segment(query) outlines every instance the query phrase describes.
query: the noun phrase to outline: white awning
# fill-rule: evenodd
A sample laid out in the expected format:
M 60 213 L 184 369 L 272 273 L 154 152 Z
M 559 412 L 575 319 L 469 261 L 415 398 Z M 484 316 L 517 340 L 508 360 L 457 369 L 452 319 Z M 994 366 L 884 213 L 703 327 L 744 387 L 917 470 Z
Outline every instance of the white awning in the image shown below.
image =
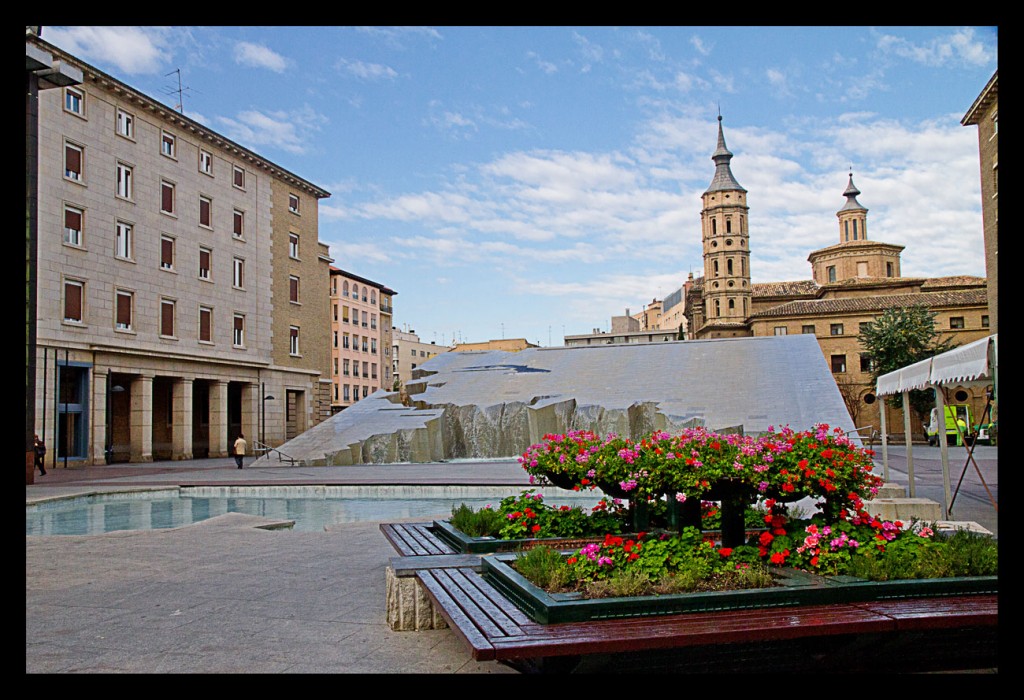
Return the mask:
M 975 341 L 928 359 L 912 364 L 879 377 L 876 382 L 876 394 L 884 396 L 895 394 L 914 389 L 922 389 L 929 385 L 942 385 L 990 378 L 997 359 L 997 333 L 985 338 Z

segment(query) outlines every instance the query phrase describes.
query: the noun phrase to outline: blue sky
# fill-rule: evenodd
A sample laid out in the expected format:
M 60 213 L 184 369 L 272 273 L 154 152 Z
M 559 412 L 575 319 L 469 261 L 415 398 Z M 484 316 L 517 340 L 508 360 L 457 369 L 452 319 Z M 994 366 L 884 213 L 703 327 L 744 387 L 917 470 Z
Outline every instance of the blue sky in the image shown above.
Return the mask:
M 394 325 L 441 344 L 521 337 L 541 345 L 562 345 L 562 336 L 609 328 L 610 316 L 634 311 L 680 287 L 690 270 L 701 275 L 700 196 L 711 182 L 720 109 L 735 177 L 748 192 L 753 282 L 810 279 L 809 252 L 839 242 L 836 218 L 851 166 L 872 239 L 901 245 L 904 276 L 984 275 L 977 128 L 959 122 L 997 67 L 996 27 L 73 27 L 45 26 L 41 36 L 160 101 L 176 106 L 179 69 L 185 114 L 333 193 L 320 203 L 320 234 L 339 267 L 396 289 Z

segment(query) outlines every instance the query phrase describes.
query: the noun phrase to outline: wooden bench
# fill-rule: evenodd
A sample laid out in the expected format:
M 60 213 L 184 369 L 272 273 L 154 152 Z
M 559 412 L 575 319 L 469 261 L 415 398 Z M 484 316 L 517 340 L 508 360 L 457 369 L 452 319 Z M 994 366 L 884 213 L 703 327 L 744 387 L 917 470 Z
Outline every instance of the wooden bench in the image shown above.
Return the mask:
M 997 600 L 995 595 L 955 596 L 843 604 L 723 611 L 542 625 L 531 620 L 472 567 L 419 569 L 414 573 L 445 620 L 468 645 L 475 660 L 496 660 L 525 672 L 641 671 L 718 672 L 822 671 L 916 671 L 996 667 Z
M 379 526 L 381 531 L 399 554 L 410 557 L 454 554 L 455 550 L 436 536 L 431 528 L 433 523 L 383 523 Z

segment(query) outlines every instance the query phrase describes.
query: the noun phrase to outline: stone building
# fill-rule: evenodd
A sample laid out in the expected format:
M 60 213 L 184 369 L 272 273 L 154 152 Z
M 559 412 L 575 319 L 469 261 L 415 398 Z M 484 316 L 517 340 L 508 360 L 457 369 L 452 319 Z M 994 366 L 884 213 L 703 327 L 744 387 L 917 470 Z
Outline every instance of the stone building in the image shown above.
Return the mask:
M 968 276 L 933 278 L 903 278 L 899 259 L 904 247 L 869 239 L 867 209 L 856 199 L 860 194 L 851 174 L 845 191 L 846 203 L 837 211 L 839 243 L 811 252 L 812 279 L 751 284 L 747 191 L 737 182 L 730 169 L 732 155 L 727 149 L 719 116 L 718 145 L 712 157 L 716 168 L 712 182 L 702 197 L 701 225 L 703 249 L 704 276 L 694 278 L 692 272 L 685 286 L 688 339 L 700 339 L 771 335 L 814 334 L 857 427 L 879 427 L 880 421 L 869 359 L 860 344 L 859 331 L 889 308 L 923 305 L 936 314 L 936 329 L 958 346 L 992 333 L 985 279 Z M 984 390 L 960 385 L 952 388 L 947 403 L 968 403 L 979 418 L 985 403 Z M 903 421 L 892 408 L 886 426 L 900 428 Z M 923 431 L 916 419 L 911 429 L 923 439 Z
M 517 351 L 529 348 L 537 348 L 537 344 L 530 343 L 524 338 L 511 338 L 509 339 L 494 339 L 486 341 L 454 344 L 450 349 L 453 352 L 464 352 L 489 350 L 512 351 Z
M 439 346 L 433 340 L 429 343 L 423 342 L 413 330 L 403 331 L 393 327 L 392 332 L 393 352 L 392 357 L 392 377 L 399 380 L 404 388 L 413 378 L 413 370 L 431 358 L 441 353 L 447 352 L 451 349 L 446 346 Z M 393 385 L 385 388 L 393 389 Z
M 40 93 L 38 107 L 38 253 L 34 408 L 36 430 L 51 447 L 47 459 L 76 464 L 224 456 L 238 432 L 245 434 L 252 449 L 259 440 L 276 446 L 326 416 L 324 382 L 328 375 L 328 248 L 318 240 L 317 203 L 330 193 L 30 33 L 25 41 L 82 70 L 82 83 Z
M 961 121 L 963 125 L 978 125 L 978 130 L 981 180 L 982 210 L 983 218 L 988 302 L 992 334 L 997 333 L 998 305 L 998 84 L 996 71 Z
M 398 293 L 384 285 L 335 267 L 331 267 L 330 297 L 331 313 L 330 327 L 331 339 L 332 413 L 340 411 L 381 388 L 390 391 L 393 383 L 392 370 L 392 341 L 393 297 Z

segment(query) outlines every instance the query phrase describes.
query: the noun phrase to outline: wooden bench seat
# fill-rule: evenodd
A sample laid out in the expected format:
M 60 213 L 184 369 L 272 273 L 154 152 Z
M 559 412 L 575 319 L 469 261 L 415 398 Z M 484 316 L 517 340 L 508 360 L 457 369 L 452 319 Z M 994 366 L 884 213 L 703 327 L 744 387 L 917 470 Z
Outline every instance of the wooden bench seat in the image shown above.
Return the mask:
M 400 555 L 409 557 L 454 554 L 455 550 L 437 537 L 431 529 L 433 523 L 381 523 L 380 530 Z
M 813 654 L 812 670 L 906 670 L 936 668 L 952 663 L 958 668 L 975 668 L 995 665 L 997 603 L 995 595 L 957 596 L 850 604 L 782 607 L 601 620 L 543 625 L 532 621 L 473 568 L 423 569 L 415 573 L 442 616 L 471 649 L 474 660 L 496 660 L 525 671 L 577 671 L 589 664 L 596 670 L 610 670 L 608 664 L 624 665 L 633 670 L 719 671 L 724 670 L 765 671 L 788 659 L 792 664 L 797 654 Z M 914 645 L 923 650 L 913 660 L 901 650 Z M 892 659 L 879 658 L 882 647 Z M 963 646 L 973 646 L 973 653 L 964 654 Z

